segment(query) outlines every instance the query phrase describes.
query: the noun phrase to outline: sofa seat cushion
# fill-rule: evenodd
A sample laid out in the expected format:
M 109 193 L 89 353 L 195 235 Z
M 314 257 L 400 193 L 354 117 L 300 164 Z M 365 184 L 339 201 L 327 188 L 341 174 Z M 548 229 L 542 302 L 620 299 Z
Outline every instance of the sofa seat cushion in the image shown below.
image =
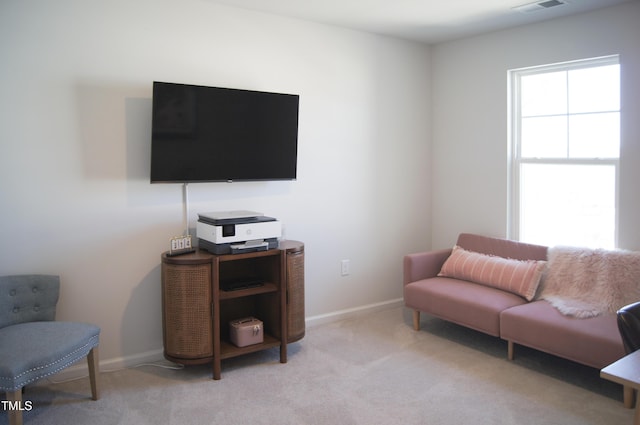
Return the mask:
M 427 313 L 445 320 L 449 321 L 495 336 L 500 336 L 500 312 L 511 307 L 527 303 L 524 299 L 517 295 L 494 288 L 462 280 L 444 277 L 435 277 L 412 282 L 404 286 L 404 299 L 407 307 Z
M 563 315 L 547 301 L 541 300 L 504 310 L 501 314 L 500 321 L 500 336 L 504 339 L 596 368 L 601 368 L 623 357 L 625 353 L 622 340 L 617 327 L 616 315 L 610 314 L 584 319 Z
M 6 327 L 0 329 L 0 390 L 14 391 L 29 383 L 56 373 L 87 356 L 90 350 L 98 345 L 100 328 L 94 325 L 74 322 L 50 321 L 23 323 Z

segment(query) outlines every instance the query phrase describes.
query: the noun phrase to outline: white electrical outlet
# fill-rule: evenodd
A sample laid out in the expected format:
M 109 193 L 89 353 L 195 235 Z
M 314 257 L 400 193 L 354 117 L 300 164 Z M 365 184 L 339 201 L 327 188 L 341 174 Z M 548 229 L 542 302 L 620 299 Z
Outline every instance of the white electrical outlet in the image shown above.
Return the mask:
M 350 260 L 346 259 L 342 260 L 341 261 L 341 276 L 346 276 L 350 274 Z

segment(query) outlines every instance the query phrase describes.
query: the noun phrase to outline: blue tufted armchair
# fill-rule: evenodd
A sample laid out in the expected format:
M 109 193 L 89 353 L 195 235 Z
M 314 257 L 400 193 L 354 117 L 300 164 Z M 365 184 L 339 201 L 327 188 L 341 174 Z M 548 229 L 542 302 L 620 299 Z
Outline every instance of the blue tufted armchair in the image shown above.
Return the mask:
M 56 373 L 85 357 L 88 361 L 92 397 L 95 401 L 99 398 L 98 381 L 98 349 L 100 328 L 94 325 L 81 323 L 54 321 L 57 301 L 59 296 L 60 281 L 58 276 L 44 275 L 18 275 L 14 276 L 0 276 L 0 392 L 5 391 L 7 400 L 3 404 L 3 408 L 8 411 L 10 425 L 22 425 L 22 411 L 25 405 L 22 394 L 25 385 Z

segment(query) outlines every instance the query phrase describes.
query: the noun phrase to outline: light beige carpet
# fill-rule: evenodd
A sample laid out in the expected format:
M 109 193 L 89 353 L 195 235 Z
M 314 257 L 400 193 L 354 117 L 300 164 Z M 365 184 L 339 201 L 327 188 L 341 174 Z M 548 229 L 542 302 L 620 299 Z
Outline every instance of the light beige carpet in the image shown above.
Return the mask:
M 300 425 L 401 424 L 405 425 L 480 424 L 583 425 L 587 424 L 628 425 L 632 423 L 633 411 L 622 407 L 620 386 L 600 379 L 598 371 L 518 346 L 514 363 L 506 360 L 506 342 L 432 318 L 422 318 L 423 331 L 412 331 L 410 312 L 400 307 L 308 329 L 305 338 L 289 347 L 289 363 L 279 364 L 277 349 L 224 361 L 222 367 L 222 380 L 213 382 L 209 365 L 175 370 L 146 366 L 101 374 L 102 399 L 90 401 L 88 379 L 61 383 L 41 382 L 28 388 L 24 399 L 32 401 L 34 408 L 25 414 L 25 425 L 114 424 L 239 424 Z M 6 413 L 2 412 L 1 425 L 7 424 Z

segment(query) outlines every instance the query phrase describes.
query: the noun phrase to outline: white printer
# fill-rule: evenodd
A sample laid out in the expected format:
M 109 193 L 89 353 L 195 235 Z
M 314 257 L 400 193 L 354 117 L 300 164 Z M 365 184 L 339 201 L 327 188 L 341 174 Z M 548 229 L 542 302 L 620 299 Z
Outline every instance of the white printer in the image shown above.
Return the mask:
M 251 252 L 277 248 L 279 239 L 282 233 L 282 227 L 280 222 L 274 218 L 265 216 L 261 213 L 252 211 L 238 210 L 236 211 L 223 211 L 203 213 L 198 214 L 199 218 L 196 229 L 200 248 L 215 254 L 223 254 Z

